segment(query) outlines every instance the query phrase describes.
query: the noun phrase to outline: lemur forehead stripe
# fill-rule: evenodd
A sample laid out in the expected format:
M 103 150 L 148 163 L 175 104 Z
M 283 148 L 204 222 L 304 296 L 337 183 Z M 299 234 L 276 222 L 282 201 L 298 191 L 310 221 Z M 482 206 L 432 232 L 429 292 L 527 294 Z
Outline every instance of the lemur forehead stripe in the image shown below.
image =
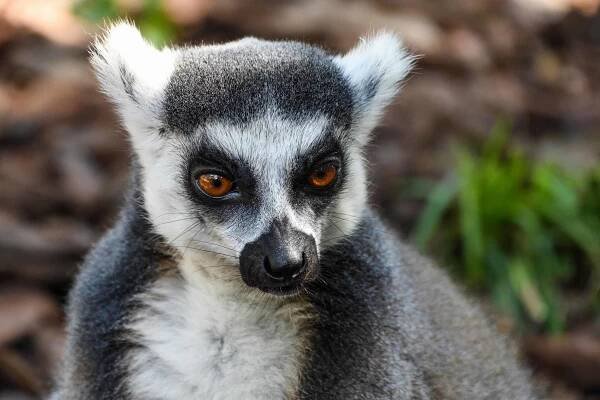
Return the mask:
M 312 116 L 316 113 L 324 114 L 340 126 L 350 125 L 353 104 L 351 88 L 339 68 L 324 51 L 308 45 L 292 42 L 270 42 L 254 39 L 246 39 L 229 45 L 182 49 L 179 55 L 174 72 L 166 89 L 164 100 L 165 121 L 167 126 L 177 131 L 188 133 L 210 121 L 224 121 L 235 124 L 245 123 L 273 106 L 286 115 L 292 117 Z

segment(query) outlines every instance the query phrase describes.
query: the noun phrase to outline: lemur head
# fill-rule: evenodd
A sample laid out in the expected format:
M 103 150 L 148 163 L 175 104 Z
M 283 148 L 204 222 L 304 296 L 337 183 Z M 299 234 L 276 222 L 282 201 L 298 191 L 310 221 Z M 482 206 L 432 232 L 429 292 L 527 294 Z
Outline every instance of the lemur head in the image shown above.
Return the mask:
M 345 56 L 332 56 L 317 48 L 296 42 L 272 42 L 250 38 L 222 45 L 156 49 L 143 40 L 136 28 L 125 22 L 111 27 L 92 49 L 92 63 L 104 91 L 115 104 L 129 135 L 141 168 L 144 204 L 154 229 L 185 258 L 190 259 L 195 271 L 237 281 L 273 294 L 297 293 L 304 282 L 315 279 L 319 272 L 319 253 L 351 233 L 357 224 L 366 201 L 365 163 L 361 153 L 385 107 L 391 102 L 412 63 L 395 34 L 383 33 L 363 41 Z

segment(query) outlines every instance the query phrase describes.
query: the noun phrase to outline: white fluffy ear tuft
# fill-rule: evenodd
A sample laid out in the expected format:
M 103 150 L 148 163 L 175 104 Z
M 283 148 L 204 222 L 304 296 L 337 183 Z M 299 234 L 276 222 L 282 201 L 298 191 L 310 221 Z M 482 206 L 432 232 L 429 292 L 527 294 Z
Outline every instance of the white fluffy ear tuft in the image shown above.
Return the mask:
M 372 37 L 361 39 L 359 45 L 343 56 L 336 57 L 335 61 L 350 82 L 355 98 L 356 112 L 356 122 L 354 128 L 356 132 L 356 138 L 361 145 L 368 141 L 370 133 L 378 123 L 386 106 L 390 104 L 399 89 L 400 84 L 412 68 L 415 58 L 405 50 L 400 39 L 396 34 L 388 32 L 381 32 Z
M 97 38 L 91 49 L 91 62 L 103 90 L 116 105 L 126 126 L 130 131 L 142 128 L 151 128 L 158 120 L 160 112 L 160 104 L 163 93 L 173 71 L 175 62 L 175 55 L 173 50 L 167 48 L 159 50 L 144 40 L 136 27 L 128 22 L 119 22 L 109 27 L 104 35 Z

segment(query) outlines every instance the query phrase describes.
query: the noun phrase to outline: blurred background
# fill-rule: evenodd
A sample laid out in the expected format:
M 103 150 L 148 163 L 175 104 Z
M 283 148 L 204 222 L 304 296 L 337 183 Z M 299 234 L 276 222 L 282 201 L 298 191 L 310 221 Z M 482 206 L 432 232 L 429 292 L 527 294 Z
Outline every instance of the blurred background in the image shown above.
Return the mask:
M 113 221 L 122 199 L 128 173 L 128 144 L 113 111 L 97 90 L 85 53 L 91 37 L 105 21 L 125 16 L 136 21 L 148 38 L 158 45 L 174 43 L 214 43 L 252 35 L 270 39 L 291 38 L 315 43 L 335 52 L 348 50 L 360 36 L 384 28 L 400 32 L 410 50 L 422 56 L 397 101 L 391 106 L 369 149 L 374 204 L 402 236 L 436 259 L 481 302 L 499 329 L 516 338 L 524 358 L 553 399 L 600 399 L 600 0 L 328 0 L 243 1 L 235 0 L 0 0 L 0 400 L 41 398 L 48 389 L 64 344 L 64 300 L 84 253 Z

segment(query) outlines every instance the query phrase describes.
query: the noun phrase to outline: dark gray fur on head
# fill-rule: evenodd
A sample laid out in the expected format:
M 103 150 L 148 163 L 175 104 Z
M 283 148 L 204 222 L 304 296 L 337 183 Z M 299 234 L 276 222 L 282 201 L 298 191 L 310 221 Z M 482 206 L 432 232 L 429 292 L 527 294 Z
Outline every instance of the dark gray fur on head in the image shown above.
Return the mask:
M 164 100 L 165 120 L 168 127 L 177 131 L 190 133 L 209 120 L 218 120 L 233 124 L 242 124 L 264 113 L 268 107 L 275 108 L 288 118 L 304 118 L 321 113 L 333 119 L 338 125 L 348 126 L 351 121 L 353 106 L 353 94 L 340 69 L 332 62 L 332 57 L 317 48 L 296 42 L 269 42 L 249 38 L 224 47 L 213 46 L 186 49 L 179 55 L 176 68 L 166 88 Z

